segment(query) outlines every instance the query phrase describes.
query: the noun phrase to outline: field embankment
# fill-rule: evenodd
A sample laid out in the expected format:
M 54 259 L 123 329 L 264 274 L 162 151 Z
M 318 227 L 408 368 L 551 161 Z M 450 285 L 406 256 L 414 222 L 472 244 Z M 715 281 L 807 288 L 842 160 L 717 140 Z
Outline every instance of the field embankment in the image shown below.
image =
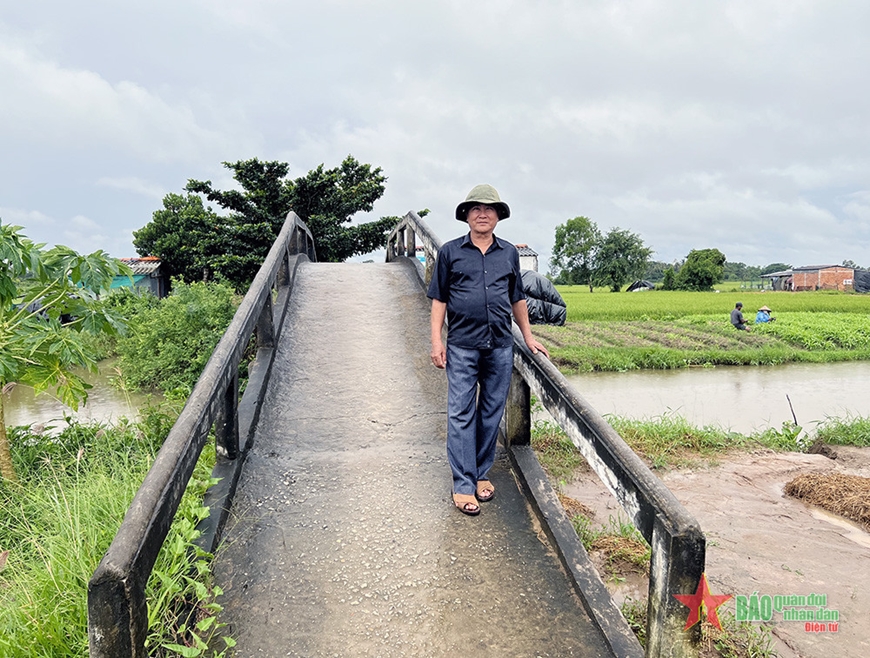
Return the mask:
M 751 292 L 744 295 L 663 291 L 636 293 L 589 292 L 580 286 L 558 287 L 568 306 L 568 321 L 564 327 L 534 326 L 534 332 L 550 349 L 553 360 L 562 371 L 570 373 L 600 370 L 665 369 L 692 366 L 737 365 L 771 365 L 789 362 L 827 362 L 870 359 L 870 296 L 827 292 Z M 736 301 L 743 301 L 745 314 L 751 323 L 756 308 L 766 305 L 774 309 L 775 322 L 751 327 L 749 332 L 736 331 L 729 323 L 729 314 Z

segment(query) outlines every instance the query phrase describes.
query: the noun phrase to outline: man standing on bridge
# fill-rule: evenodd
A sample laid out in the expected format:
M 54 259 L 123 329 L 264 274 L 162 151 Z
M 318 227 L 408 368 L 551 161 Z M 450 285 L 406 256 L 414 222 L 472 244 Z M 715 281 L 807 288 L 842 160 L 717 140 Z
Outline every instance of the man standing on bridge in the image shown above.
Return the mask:
M 509 208 L 491 185 L 477 185 L 456 209 L 456 220 L 467 222 L 470 232 L 464 236 L 445 243 L 440 250 L 427 295 L 432 299 L 431 322 L 432 364 L 439 368 L 446 368 L 448 384 L 448 415 L 447 452 L 453 478 L 453 503 L 460 511 L 472 516 L 480 513 L 479 502 L 489 502 L 496 494 L 488 475 L 494 461 L 499 423 L 506 403 L 512 371 L 513 339 L 511 331 L 511 312 L 519 327 L 526 344 L 533 353 L 542 352 L 549 357 L 547 350 L 532 336 L 520 272 L 518 253 L 515 246 L 494 236 L 495 224 L 511 215 Z M 446 350 L 442 338 L 445 316 L 449 326 Z

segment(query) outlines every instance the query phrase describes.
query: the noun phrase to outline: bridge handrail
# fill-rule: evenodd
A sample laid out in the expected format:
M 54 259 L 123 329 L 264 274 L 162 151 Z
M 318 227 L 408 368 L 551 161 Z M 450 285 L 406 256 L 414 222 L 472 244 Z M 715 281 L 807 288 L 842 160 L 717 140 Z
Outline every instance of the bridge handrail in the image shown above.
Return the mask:
M 624 510 L 651 547 L 646 657 L 673 656 L 677 658 L 695 656 L 700 638 L 700 623 L 685 631 L 686 608 L 672 596 L 695 592 L 705 566 L 706 540 L 697 521 L 599 413 L 579 395 L 552 362 L 541 355 L 533 355 L 526 345 L 518 328 L 514 325 L 514 366 L 510 393 L 503 424 L 508 450 L 519 471 L 529 470 L 528 464 L 534 464 L 541 475 L 533 484 L 528 472 L 520 473 L 527 489 L 549 487 L 531 451 L 531 396 L 532 392 L 565 432 Z M 429 282 L 441 242 L 418 215 L 410 211 L 389 236 L 387 261 L 403 256 L 415 257 L 417 236 L 421 237 L 426 253 L 426 268 L 417 267 L 424 284 Z M 612 627 L 608 614 L 589 609 L 598 624 Z M 542 492 L 530 490 L 537 507 L 547 504 Z M 555 515 L 538 509 L 551 524 Z M 589 597 L 595 599 L 597 592 L 585 592 L 580 597 Z M 595 583 L 585 579 L 584 584 L 596 589 Z M 604 633 L 621 641 L 616 633 Z M 576 565 L 566 564 L 570 572 Z M 632 650 L 626 646 L 620 650 L 627 652 Z
M 438 252 L 442 245 L 441 241 L 421 218 L 414 212 L 410 210 L 388 236 L 386 260 L 390 262 L 400 257 L 409 257 L 417 260 L 418 272 L 425 283 L 429 283 Z M 418 237 L 424 249 L 425 259 L 425 265 L 421 264 L 416 257 L 416 242 Z
M 275 345 L 293 276 L 298 258 L 316 260 L 313 237 L 309 229 L 294 212 L 290 211 L 274 244 L 212 355 L 131 504 L 113 541 L 90 580 L 88 588 L 88 628 L 91 658 L 147 657 L 144 644 L 148 631 L 146 585 L 210 430 L 214 424 L 219 460 L 235 460 L 239 454 L 239 426 L 238 365 L 256 329 L 258 351 Z M 273 308 L 273 289 L 278 291 L 277 308 Z
M 672 595 L 694 593 L 704 570 L 706 541 L 699 524 L 664 484 L 593 407 L 579 395 L 553 363 L 540 354 L 534 355 L 526 345 L 518 328 L 514 326 L 514 370 L 504 427 L 507 441 L 512 453 L 529 450 L 531 424 L 530 399 L 532 392 L 565 432 L 652 548 L 650 564 L 646 656 L 695 656 L 700 638 L 700 624 L 685 632 L 684 627 L 687 609 Z

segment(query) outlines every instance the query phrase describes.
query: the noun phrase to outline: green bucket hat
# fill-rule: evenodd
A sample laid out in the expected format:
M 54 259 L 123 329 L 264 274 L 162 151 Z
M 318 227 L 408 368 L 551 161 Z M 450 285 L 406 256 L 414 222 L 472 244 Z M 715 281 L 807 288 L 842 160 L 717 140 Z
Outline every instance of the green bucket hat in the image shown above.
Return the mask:
M 492 206 L 496 208 L 499 220 L 505 219 L 510 216 L 510 210 L 507 204 L 501 201 L 498 193 L 492 185 L 482 184 L 474 187 L 468 195 L 465 201 L 457 206 L 455 215 L 457 220 L 464 222 L 467 221 L 467 213 L 469 209 L 475 205 L 484 204 Z

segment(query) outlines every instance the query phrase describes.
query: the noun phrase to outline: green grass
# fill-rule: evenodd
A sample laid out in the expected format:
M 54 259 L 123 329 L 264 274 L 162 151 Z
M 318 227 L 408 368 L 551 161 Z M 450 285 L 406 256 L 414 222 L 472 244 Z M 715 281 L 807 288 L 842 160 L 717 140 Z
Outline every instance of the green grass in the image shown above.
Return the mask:
M 585 460 L 564 432 L 556 423 L 549 421 L 535 421 L 531 436 L 531 444 L 544 468 L 555 482 L 566 482 L 571 480 L 576 469 L 586 464 Z
M 122 421 L 115 426 L 74 423 L 54 437 L 35 433 L 26 428 L 11 428 L 13 455 L 21 482 L 17 485 L 0 480 L 0 554 L 8 550 L 8 560 L 0 572 L 0 654 L 5 658 L 87 656 L 87 584 L 119 526 L 173 419 L 159 410 L 151 410 L 137 423 Z M 179 610 L 193 609 L 202 618 L 214 604 L 215 590 L 208 591 L 206 555 L 192 562 L 188 559 L 196 521 L 202 517 L 201 494 L 208 485 L 214 450 L 205 450 L 147 588 L 151 629 L 149 655 L 179 655 L 160 647 L 178 639 Z M 202 573 L 195 583 L 187 579 L 192 568 Z
M 622 371 L 641 369 L 669 369 L 693 366 L 740 365 L 775 365 L 790 362 L 829 362 L 870 359 L 870 313 L 823 312 L 813 313 L 785 312 L 773 323 L 753 326 L 751 332 L 739 332 L 731 326 L 726 315 L 713 317 L 695 314 L 668 320 L 594 320 L 568 323 L 564 326 L 535 325 L 532 331 L 549 347 L 553 361 L 563 372 Z
M 718 457 L 734 450 L 762 447 L 780 451 L 804 452 L 816 441 L 841 445 L 870 446 L 870 417 L 830 418 L 818 425 L 810 432 L 787 421 L 780 428 L 769 427 L 747 435 L 725 430 L 717 426 L 697 427 L 678 414 L 667 413 L 652 419 L 637 420 L 607 415 L 607 420 L 632 449 L 654 468 L 670 468 L 691 466 L 701 462 L 714 463 Z M 542 465 L 555 483 L 570 482 L 579 468 L 585 467 L 585 461 L 564 432 L 555 423 L 538 421 L 534 424 L 531 441 Z
M 870 447 L 870 417 L 848 417 L 843 419 L 837 418 L 830 418 L 823 422 L 816 430 L 816 438 L 824 443 L 836 445 L 850 445 L 862 447 Z
M 722 658 L 773 658 L 777 655 L 774 647 L 770 629 L 765 625 L 746 622 L 738 622 L 733 615 L 722 607 L 717 612 L 722 627 L 721 631 L 705 621 L 702 622 L 702 647 L 709 647 L 704 656 L 716 655 Z M 648 606 L 647 599 L 636 600 L 626 599 L 621 608 L 621 612 L 642 646 L 646 648 L 647 640 L 646 630 Z
M 743 302 L 746 316 L 754 320 L 755 311 L 765 304 L 774 310 L 774 316 L 787 312 L 817 313 L 822 312 L 870 314 L 870 295 L 824 291 L 811 291 L 798 293 L 775 291 L 742 291 L 738 293 L 695 292 L 679 291 L 653 291 L 637 293 L 611 293 L 602 288 L 590 294 L 585 286 L 556 286 L 568 306 L 567 318 L 569 322 L 576 322 L 597 320 L 620 321 L 645 320 L 671 320 L 690 315 L 711 315 L 728 320 L 728 316 L 737 301 Z

